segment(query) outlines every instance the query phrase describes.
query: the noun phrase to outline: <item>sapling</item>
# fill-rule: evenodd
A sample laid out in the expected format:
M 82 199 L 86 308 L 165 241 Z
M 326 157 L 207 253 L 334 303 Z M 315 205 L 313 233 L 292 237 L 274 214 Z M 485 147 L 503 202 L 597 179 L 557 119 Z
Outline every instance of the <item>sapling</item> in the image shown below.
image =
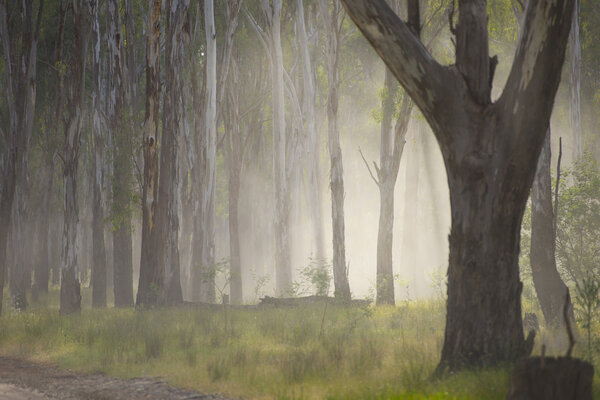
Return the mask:
M 580 314 L 580 320 L 584 329 L 586 330 L 588 359 L 592 360 L 591 332 L 592 324 L 594 318 L 595 312 L 600 305 L 600 280 L 593 273 L 589 273 L 578 282 L 576 282 L 576 295 L 575 302 L 578 307 Z

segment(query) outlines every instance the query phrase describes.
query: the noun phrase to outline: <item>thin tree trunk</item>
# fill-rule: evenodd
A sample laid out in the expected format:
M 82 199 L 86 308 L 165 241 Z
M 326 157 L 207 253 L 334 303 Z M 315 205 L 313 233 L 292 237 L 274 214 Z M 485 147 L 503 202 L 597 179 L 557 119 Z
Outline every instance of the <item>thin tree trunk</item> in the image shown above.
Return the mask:
M 380 166 L 376 169 L 377 175 L 376 183 L 380 192 L 380 212 L 377 251 L 377 304 L 395 304 L 393 261 L 392 255 L 393 247 L 394 201 L 394 191 L 404 147 L 413 104 L 406 94 L 403 96 L 401 109 L 394 128 L 392 128 L 392 119 L 395 108 L 395 100 L 399 87 L 390 71 L 386 68 L 385 85 L 386 90 L 382 102 L 383 111 L 382 116 L 380 150 Z
M 574 0 L 575 4 L 569 41 L 570 62 L 570 80 L 569 84 L 570 92 L 570 122 L 574 143 L 574 159 L 576 160 L 582 157 L 583 153 L 583 136 L 581 122 L 580 92 L 581 70 L 581 64 L 582 60 L 579 29 L 580 7 L 580 0 Z
M 201 252 L 199 270 L 201 277 L 200 291 L 202 300 L 208 302 L 215 302 L 215 206 L 216 184 L 217 126 L 217 77 L 216 62 L 217 58 L 216 37 L 216 30 L 214 20 L 214 5 L 212 0 L 208 0 L 204 2 L 205 34 L 207 42 L 206 53 L 206 86 L 203 117 L 204 127 L 204 141 L 202 147 L 204 166 L 203 171 L 203 190 L 201 210 L 202 220 Z
M 144 126 L 143 150 L 144 158 L 144 169 L 142 193 L 142 245 L 140 264 L 140 275 L 136 303 L 136 307 L 152 307 L 158 304 L 158 292 L 163 283 L 162 266 L 157 258 L 159 252 L 157 239 L 159 227 L 157 218 L 158 182 L 158 159 L 157 148 L 160 89 L 159 66 L 159 51 L 161 0 L 148 0 L 148 28 L 146 43 L 146 112 Z
M 107 7 L 108 76 L 109 78 L 107 106 L 107 116 L 113 140 L 113 158 L 112 201 L 113 251 L 113 279 L 114 303 L 116 307 L 133 306 L 132 257 L 132 236 L 130 194 L 132 189 L 131 140 L 131 133 L 125 120 L 132 117 L 124 111 L 127 106 L 127 94 L 126 79 L 122 41 L 119 4 L 117 0 L 108 0 Z
M 70 86 L 67 108 L 68 112 L 65 129 L 65 138 L 63 154 L 64 164 L 63 168 L 64 184 L 64 208 L 63 247 L 61 272 L 60 314 L 68 314 L 80 311 L 81 303 L 80 284 L 78 278 L 78 262 L 77 229 L 79 219 L 77 195 L 77 179 L 78 157 L 82 131 L 83 106 L 85 90 L 85 70 L 90 17 L 89 1 L 74 2 L 72 7 L 75 24 L 74 29 L 74 46 L 72 55 L 71 72 L 67 81 Z
M 328 129 L 328 147 L 330 158 L 330 184 L 332 196 L 333 248 L 333 268 L 335 296 L 344 300 L 351 299 L 345 253 L 344 192 L 343 169 L 342 154 L 339 140 L 338 115 L 338 98 L 339 82 L 338 59 L 339 31 L 338 20 L 341 10 L 338 2 L 333 2 L 333 7 L 330 12 L 326 0 L 320 0 L 320 9 L 327 33 L 327 47 L 328 94 L 327 103 Z
M 204 132 L 204 115 L 205 109 L 204 105 L 206 82 L 206 62 L 204 66 L 201 85 L 199 83 L 198 71 L 196 69 L 196 60 L 192 60 L 191 82 L 192 86 L 192 99 L 194 114 L 194 137 L 192 142 L 195 156 L 192 160 L 190 164 L 192 184 L 191 186 L 193 202 L 192 207 L 193 222 L 192 251 L 190 265 L 190 297 L 192 301 L 200 301 L 203 297 L 202 257 L 204 229 L 203 220 L 203 213 L 204 196 L 203 183 L 205 174 L 206 162 Z M 201 10 L 199 3 L 197 13 L 200 14 Z
M 160 293 L 162 304 L 178 304 L 183 301 L 180 280 L 179 239 L 179 183 L 178 142 L 182 136 L 181 131 L 184 118 L 183 85 L 183 25 L 186 17 L 189 1 L 185 0 L 169 0 L 167 3 L 169 11 L 167 22 L 166 49 L 166 73 L 168 85 L 166 89 L 163 115 L 164 119 L 163 144 L 160 161 L 159 208 L 159 223 L 164 224 L 162 229 L 166 230 L 163 242 L 166 246 L 164 250 L 164 285 Z
M 570 292 L 557 271 L 555 255 L 555 236 L 553 223 L 554 217 L 552 201 L 550 129 L 547 135 L 538 162 L 537 170 L 531 190 L 532 208 L 532 224 L 530 258 L 534 285 L 544 316 L 547 325 L 556 329 L 564 325 L 562 309 L 565 304 L 565 295 Z
M 104 203 L 103 192 L 104 184 L 103 157 L 105 141 L 103 137 L 100 116 L 100 81 L 101 77 L 100 62 L 100 28 L 98 15 L 99 0 L 92 0 L 93 67 L 93 76 L 94 86 L 92 94 L 92 126 L 93 130 L 92 143 L 93 158 L 91 179 L 93 188 L 92 219 L 92 271 L 91 275 L 92 291 L 92 307 L 106 307 L 106 282 L 106 251 L 104 237 Z
M 298 36 L 302 58 L 303 106 L 303 110 L 305 122 L 305 128 L 308 135 L 308 152 L 310 196 L 311 202 L 310 206 L 312 217 L 312 222 L 314 246 L 314 258 L 318 260 L 324 261 L 325 255 L 325 244 L 321 205 L 322 199 L 321 187 L 320 154 L 320 141 L 316 126 L 316 96 L 314 80 L 314 73 L 311 61 L 309 43 L 305 23 L 303 0 L 296 0 L 297 16 Z
M 380 194 L 380 209 L 377 248 L 377 304 L 395 304 L 393 266 L 392 258 L 393 240 L 394 196 L 394 191 L 397 174 L 390 176 L 392 172 L 388 166 L 392 161 L 393 151 L 392 121 L 395 108 L 395 100 L 398 90 L 398 83 L 389 70 L 386 68 L 383 99 L 382 100 L 382 115 L 380 149 L 380 168 L 378 168 L 378 186 Z

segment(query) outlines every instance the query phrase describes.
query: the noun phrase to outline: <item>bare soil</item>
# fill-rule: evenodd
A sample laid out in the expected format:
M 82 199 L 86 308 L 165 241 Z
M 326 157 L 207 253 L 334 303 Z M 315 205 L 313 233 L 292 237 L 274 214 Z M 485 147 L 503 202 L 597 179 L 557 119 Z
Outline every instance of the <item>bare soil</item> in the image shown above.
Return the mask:
M 232 400 L 221 395 L 215 394 L 206 394 L 174 388 L 157 378 L 140 378 L 128 379 L 112 378 L 100 373 L 86 374 L 63 369 L 50 365 L 37 364 L 15 358 L 0 357 L 0 399 L 13 400 L 47 400 L 51 399 L 74 400 L 160 400 L 166 399 L 179 400 Z

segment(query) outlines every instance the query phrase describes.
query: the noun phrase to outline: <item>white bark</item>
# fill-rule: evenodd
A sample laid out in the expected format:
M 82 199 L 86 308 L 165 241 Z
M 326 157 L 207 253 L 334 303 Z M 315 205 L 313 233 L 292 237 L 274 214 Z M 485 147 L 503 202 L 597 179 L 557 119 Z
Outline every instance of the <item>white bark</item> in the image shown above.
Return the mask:
M 343 299 L 350 299 L 350 294 L 348 279 L 348 274 L 345 256 L 344 188 L 342 153 L 339 138 L 338 118 L 339 76 L 338 66 L 339 22 L 340 6 L 338 2 L 333 2 L 333 7 L 330 12 L 327 0 L 319 0 L 321 17 L 327 33 L 326 57 L 327 61 L 328 81 L 327 113 L 328 117 L 328 147 L 330 158 L 330 184 L 332 196 L 333 253 L 333 268 L 335 295 Z
M 202 206 L 203 226 L 201 268 L 207 272 L 204 276 L 206 281 L 201 287 L 202 299 L 209 302 L 214 301 L 215 292 L 214 281 L 210 276 L 215 267 L 215 205 L 216 183 L 217 130 L 217 68 L 216 63 L 217 59 L 216 32 L 214 17 L 214 5 L 213 0 L 206 0 L 204 12 L 205 16 L 205 33 L 207 42 L 206 53 L 206 91 L 204 117 L 204 136 L 205 168 L 203 181 L 205 185 L 204 189 Z
M 325 257 L 324 249 L 325 243 L 324 237 L 321 204 L 320 159 L 320 142 L 318 133 L 316 127 L 316 96 L 314 80 L 315 72 L 311 61 L 310 52 L 309 41 L 306 29 L 303 0 L 296 0 L 298 36 L 302 58 L 303 106 L 303 111 L 305 124 L 305 128 L 308 138 L 308 150 L 309 178 L 312 220 L 315 250 L 314 257 L 319 260 Z

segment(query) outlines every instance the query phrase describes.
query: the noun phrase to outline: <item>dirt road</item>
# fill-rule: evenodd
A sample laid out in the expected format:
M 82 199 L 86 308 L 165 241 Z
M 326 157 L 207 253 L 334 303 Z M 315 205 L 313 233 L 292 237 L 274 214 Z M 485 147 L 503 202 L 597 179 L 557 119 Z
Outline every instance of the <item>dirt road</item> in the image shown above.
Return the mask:
M 120 379 L 108 377 L 102 374 L 84 374 L 61 369 L 53 366 L 34 364 L 26 361 L 10 358 L 0 357 L 0 400 L 47 400 L 51 399 L 72 400 L 190 400 L 232 400 L 220 395 L 210 394 L 203 394 L 174 388 L 155 378 Z

